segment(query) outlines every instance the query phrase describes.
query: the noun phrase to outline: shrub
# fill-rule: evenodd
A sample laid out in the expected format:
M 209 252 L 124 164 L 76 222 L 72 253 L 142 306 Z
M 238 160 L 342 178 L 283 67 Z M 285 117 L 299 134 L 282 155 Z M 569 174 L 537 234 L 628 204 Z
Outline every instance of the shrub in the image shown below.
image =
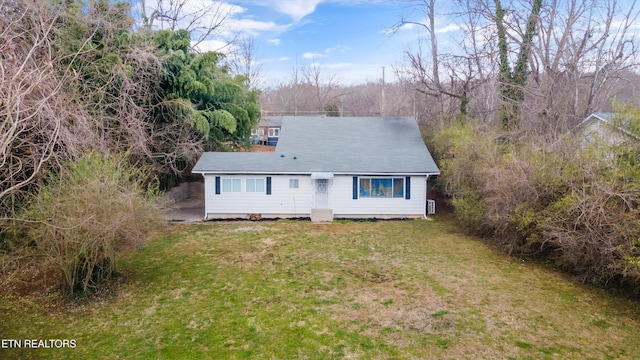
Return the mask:
M 627 285 L 636 292 L 640 292 L 640 248 L 639 244 L 640 234 L 640 210 L 638 206 L 640 195 L 640 170 L 635 164 L 637 156 L 629 156 L 637 151 L 637 144 L 632 143 L 613 145 L 602 143 L 578 152 L 580 168 L 559 198 L 546 208 L 543 214 L 545 219 L 540 225 L 544 239 L 558 249 L 551 258 L 557 265 L 579 275 L 586 281 L 598 284 L 614 282 Z
M 473 125 L 455 125 L 434 134 L 433 144 L 442 174 L 438 178 L 452 200 L 456 215 L 464 229 L 474 234 L 486 237 L 490 243 L 510 254 L 543 257 L 563 269 L 578 275 L 585 281 L 601 285 L 618 283 L 640 294 L 640 165 L 640 142 L 631 140 L 613 145 L 601 140 L 588 146 L 564 139 L 552 146 L 538 143 L 533 139 L 505 142 L 494 132 L 479 133 Z M 640 129 L 640 115 L 624 117 L 625 125 Z
M 451 198 L 456 211 L 456 215 L 467 232 L 484 236 L 493 232 L 486 222 L 485 186 L 489 180 L 486 170 L 494 167 L 496 160 L 499 156 L 498 149 L 488 136 L 478 134 L 473 123 L 457 123 L 452 126 L 436 132 L 433 138 L 434 157 L 438 162 L 441 174 L 438 178 L 440 185 Z
M 125 156 L 112 154 L 102 155 L 95 152 L 87 152 L 78 161 L 65 163 L 58 174 L 51 173 L 45 177 L 43 186 L 39 193 L 33 196 L 20 216 L 20 220 L 14 223 L 30 243 L 24 245 L 37 256 L 47 257 L 60 271 L 65 289 L 71 294 L 78 291 L 86 292 L 99 286 L 115 272 L 117 255 L 128 249 L 142 245 L 146 237 L 160 225 L 160 205 L 156 199 L 159 194 L 156 184 L 146 185 L 147 172 L 129 164 Z

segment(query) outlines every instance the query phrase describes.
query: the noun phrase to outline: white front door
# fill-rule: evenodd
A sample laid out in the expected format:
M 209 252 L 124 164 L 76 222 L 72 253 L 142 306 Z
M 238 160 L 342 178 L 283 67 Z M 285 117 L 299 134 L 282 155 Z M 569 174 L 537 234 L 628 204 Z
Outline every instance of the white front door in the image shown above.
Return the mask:
M 328 179 L 315 179 L 315 201 L 314 208 L 319 209 L 328 209 Z

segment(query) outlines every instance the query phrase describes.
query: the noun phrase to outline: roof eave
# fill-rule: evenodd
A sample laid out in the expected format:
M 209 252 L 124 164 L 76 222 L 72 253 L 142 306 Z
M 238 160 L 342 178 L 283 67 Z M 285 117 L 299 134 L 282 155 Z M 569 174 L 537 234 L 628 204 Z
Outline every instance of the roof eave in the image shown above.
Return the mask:
M 272 175 L 311 175 L 311 174 L 320 171 L 265 171 L 243 170 L 192 170 L 193 173 L 204 175 L 209 174 L 211 175 L 216 174 L 249 174 Z M 336 175 L 347 175 L 351 176 L 356 175 L 385 176 L 398 176 L 402 175 L 427 176 L 440 175 L 439 171 L 435 172 L 431 171 L 421 172 L 413 172 L 409 171 L 405 172 L 371 172 L 365 171 L 361 172 L 347 171 L 349 172 L 331 171 L 324 171 L 326 172 L 330 172 Z

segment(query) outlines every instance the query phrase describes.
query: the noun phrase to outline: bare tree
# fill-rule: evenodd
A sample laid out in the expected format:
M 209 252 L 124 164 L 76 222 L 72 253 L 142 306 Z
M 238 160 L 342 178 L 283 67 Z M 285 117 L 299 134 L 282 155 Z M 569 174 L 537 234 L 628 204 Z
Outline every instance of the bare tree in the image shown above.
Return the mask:
M 255 89 L 259 87 L 262 82 L 262 66 L 257 60 L 257 52 L 258 50 L 254 40 L 252 37 L 243 37 L 234 42 L 235 47 L 235 51 L 231 54 L 229 63 L 234 73 L 244 77 L 246 86 L 251 89 Z
M 636 85 L 632 79 L 638 64 L 638 37 L 632 30 L 632 24 L 637 23 L 639 14 L 635 1 L 631 3 L 625 2 L 626 9 L 617 0 L 603 1 L 575 0 L 562 1 L 556 0 L 545 4 L 540 14 L 539 35 L 533 44 L 530 75 L 532 80 L 527 87 L 528 97 L 527 102 L 529 118 L 536 120 L 528 127 L 552 134 L 560 134 L 573 126 L 591 112 L 609 109 L 613 98 L 625 92 L 630 93 Z
M 27 1 L 0 0 L 0 6 L 4 14 L 0 19 L 0 204 L 12 198 L 25 187 L 31 184 L 41 175 L 41 171 L 55 158 L 61 146 L 61 134 L 63 123 L 69 114 L 64 97 L 60 95 L 65 78 L 74 76 L 70 71 L 60 74 L 55 64 L 60 60 L 52 50 L 54 39 L 53 34 L 58 17 L 44 3 Z
M 140 5 L 140 9 L 142 21 L 142 26 L 148 30 L 159 29 L 174 31 L 180 29 L 191 32 L 192 48 L 196 49 L 203 41 L 208 40 L 223 33 L 223 28 L 229 17 L 233 11 L 233 6 L 222 0 L 209 0 L 205 1 L 187 0 L 141 0 Z
M 303 98 L 304 98 L 302 90 L 302 77 L 301 70 L 296 60 L 296 65 L 292 68 L 291 75 L 287 82 L 283 82 L 272 88 L 263 90 L 262 103 L 262 109 L 268 113 L 292 115 L 298 115 L 298 110 L 305 110 L 306 104 L 301 103 Z
M 334 102 L 343 95 L 340 90 L 338 78 L 334 73 L 328 72 L 326 76 L 322 73 L 320 64 L 314 58 L 312 63 L 302 68 L 302 73 L 304 80 L 304 84 L 310 91 L 314 100 L 313 107 L 308 110 L 322 111 L 327 104 Z
M 610 108 L 611 99 L 620 94 L 629 94 L 639 87 L 633 82 L 639 63 L 638 50 L 638 37 L 633 29 L 640 17 L 636 1 L 623 2 L 619 0 L 554 0 L 550 1 L 490 0 L 458 0 L 450 10 L 463 34 L 457 37 L 459 46 L 443 53 L 438 47 L 438 31 L 434 27 L 438 3 L 434 0 L 409 0 L 410 8 L 418 10 L 419 18 L 403 19 L 398 26 L 411 24 L 423 31 L 425 35 L 417 44 L 417 51 L 406 51 L 407 66 L 403 68 L 403 79 L 416 84 L 417 89 L 428 96 L 428 106 L 439 109 L 443 115 L 454 111 L 452 100 L 456 103 L 459 111 L 484 118 L 502 119 L 503 128 L 550 133 L 554 136 L 564 132 L 589 113 Z
M 457 113 L 457 117 L 461 119 L 468 114 L 473 91 L 486 81 L 485 73 L 491 73 L 485 69 L 487 64 L 484 60 L 488 53 L 485 48 L 488 42 L 477 39 L 482 33 L 479 27 L 478 12 L 474 9 L 478 4 L 467 2 L 458 4 L 463 10 L 458 15 L 461 19 L 459 29 L 465 33 L 464 39 L 459 44 L 461 51 L 456 53 L 451 52 L 443 54 L 439 51 L 436 23 L 436 0 L 409 0 L 409 6 L 412 10 L 412 17 L 419 13 L 419 19 L 403 18 L 396 27 L 396 31 L 402 26 L 413 25 L 424 31 L 426 35 L 418 41 L 418 50 L 407 50 L 404 54 L 408 63 L 406 67 L 399 67 L 395 69 L 398 76 L 406 82 L 414 84 L 416 90 L 434 100 L 429 102 L 428 111 L 432 111 L 432 117 L 442 118 Z M 448 16 L 455 16 L 454 12 Z
M 326 73 L 323 72 L 319 63 L 314 60 L 312 63 L 298 66 L 297 62 L 292 70 L 290 78 L 286 83 L 282 83 L 272 89 L 264 89 L 262 101 L 263 109 L 268 113 L 275 113 L 291 115 L 318 114 L 324 114 L 326 104 L 339 105 L 339 101 L 345 94 L 335 74 L 330 72 Z
M 426 33 L 430 49 L 427 55 L 424 54 L 423 47 L 424 39 L 418 41 L 418 50 L 414 52 L 409 50 L 405 52 L 405 56 L 410 63 L 405 75 L 401 73 L 404 72 L 397 67 L 396 72 L 400 77 L 409 77 L 416 85 L 416 90 L 426 95 L 434 97 L 439 108 L 439 113 L 444 113 L 444 104 L 442 100 L 442 95 L 447 93 L 441 83 L 439 66 L 440 62 L 435 24 L 435 8 L 436 0 L 407 0 L 411 9 L 412 18 L 417 15 L 417 19 L 410 19 L 404 16 L 401 20 L 393 29 L 394 33 L 404 26 L 413 25 L 423 29 Z

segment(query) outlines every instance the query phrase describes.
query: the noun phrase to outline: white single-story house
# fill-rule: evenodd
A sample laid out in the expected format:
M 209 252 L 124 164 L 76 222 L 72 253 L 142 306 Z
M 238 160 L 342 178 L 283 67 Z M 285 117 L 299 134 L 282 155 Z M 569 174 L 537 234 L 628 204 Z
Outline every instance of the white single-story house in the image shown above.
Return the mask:
M 417 218 L 427 216 L 427 179 L 440 172 L 423 141 L 415 119 L 411 117 L 284 117 L 279 140 L 275 152 L 262 153 L 232 152 L 208 152 L 203 154 L 191 172 L 203 174 L 205 183 L 205 219 L 244 218 L 248 217 L 277 218 L 311 217 L 312 221 L 329 221 L 335 218 Z

